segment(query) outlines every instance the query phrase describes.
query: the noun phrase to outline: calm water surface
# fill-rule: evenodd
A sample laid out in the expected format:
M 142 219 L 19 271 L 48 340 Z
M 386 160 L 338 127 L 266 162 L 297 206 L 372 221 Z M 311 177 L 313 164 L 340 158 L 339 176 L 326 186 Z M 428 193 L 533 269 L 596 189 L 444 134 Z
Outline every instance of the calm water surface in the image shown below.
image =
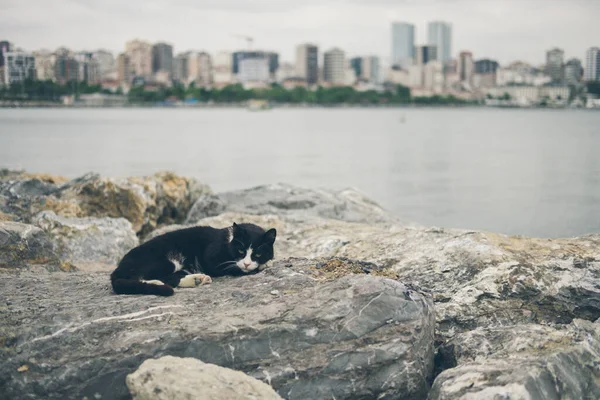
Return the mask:
M 240 109 L 93 109 L 89 110 L 49 109 L 0 109 L 0 166 L 25 168 L 30 171 L 77 176 L 91 170 L 109 176 L 128 176 L 166 170 L 197 177 L 219 191 L 275 182 L 286 182 L 302 186 L 340 188 L 352 186 L 362 190 L 404 219 L 428 225 L 474 229 L 546 237 L 570 236 L 600 231 L 600 112 L 565 110 L 430 109 L 279 109 L 266 112 L 250 112 Z

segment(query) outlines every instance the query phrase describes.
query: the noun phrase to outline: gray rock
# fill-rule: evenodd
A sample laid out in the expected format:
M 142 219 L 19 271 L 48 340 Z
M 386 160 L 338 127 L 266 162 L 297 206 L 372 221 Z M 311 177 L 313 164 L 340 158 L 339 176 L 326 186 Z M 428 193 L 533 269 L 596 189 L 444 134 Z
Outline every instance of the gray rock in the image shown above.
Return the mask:
M 372 224 L 362 224 L 316 218 L 303 219 L 270 215 L 228 213 L 200 220 L 199 224 L 220 227 L 230 226 L 234 222 L 252 222 L 264 227 L 276 227 L 278 234 L 275 256 L 279 259 L 290 257 L 342 257 L 367 261 L 394 270 L 402 282 L 410 282 L 431 293 L 435 301 L 439 335 L 446 338 L 458 333 L 481 327 L 503 326 L 535 322 L 569 323 L 574 317 L 596 321 L 600 316 L 600 234 L 568 239 L 541 239 L 505 236 L 491 233 L 433 228 L 410 228 Z M 170 226 L 156 232 L 153 236 L 183 226 Z
M 194 358 L 182 358 L 167 356 L 154 360 L 145 360 L 138 370 L 127 376 L 126 382 L 134 400 L 191 400 L 200 398 L 214 400 L 276 400 L 281 398 L 270 386 L 241 372 L 206 363 Z
M 216 194 L 205 194 L 198 199 L 193 205 L 188 214 L 186 219 L 185 224 L 192 224 L 204 218 L 216 216 L 226 211 L 227 206 L 224 200 Z
M 347 189 L 339 191 L 333 191 L 322 189 L 308 189 L 285 184 L 275 184 L 221 193 L 216 197 L 200 199 L 200 203 L 193 207 L 185 223 L 190 224 L 197 223 L 201 218 L 213 216 L 224 211 L 259 215 L 266 214 L 282 216 L 317 217 L 340 220 L 351 222 L 384 223 L 397 222 L 398 220 L 376 203 L 363 194 L 353 189 Z
M 445 399 L 529 399 L 533 400 L 556 399 L 600 399 L 600 324 L 575 319 L 571 325 L 554 327 L 535 325 L 527 325 L 485 329 L 479 328 L 470 332 L 459 334 L 443 346 L 448 354 L 455 357 L 458 367 L 446 370 L 437 377 L 429 395 L 430 400 Z
M 193 179 L 181 177 L 169 172 L 161 172 L 149 177 L 132 177 L 121 179 L 103 178 L 96 174 L 88 174 L 64 183 L 59 177 L 25 174 L 6 174 L 6 178 L 0 181 L 0 212 L 14 216 L 17 221 L 29 223 L 40 211 L 54 211 L 58 216 L 69 217 L 125 218 L 131 222 L 136 232 L 146 234 L 158 226 L 183 222 L 188 212 L 196 200 L 204 194 L 210 193 L 210 188 Z
M 368 398 L 425 399 L 433 368 L 434 311 L 430 300 L 399 282 L 370 275 L 352 275 L 336 279 L 314 275 L 314 262 L 296 259 L 278 263 L 258 274 L 236 278 L 217 278 L 212 284 L 192 289 L 179 289 L 173 297 L 163 298 L 144 296 L 119 296 L 111 294 L 107 274 L 74 273 L 43 276 L 24 273 L 0 280 L 0 291 L 11 305 L 0 304 L 0 345 L 0 389 L 6 398 L 55 399 L 88 397 L 121 398 L 127 395 L 125 377 L 137 369 L 144 360 L 167 355 L 196 358 L 205 362 L 242 371 L 271 385 L 282 397 L 290 399 L 327 398 L 345 399 Z M 279 290 L 278 297 L 271 294 L 272 290 Z
M 40 228 L 30 225 L 8 221 L 0 222 L 0 270 L 5 269 L 9 270 L 22 268 L 41 267 L 51 271 L 56 271 L 62 269 L 71 270 L 72 266 L 63 262 L 55 251 L 52 243 L 48 235 Z
M 127 251 L 140 244 L 130 222 L 123 218 L 70 218 L 60 217 L 50 211 L 43 211 L 34 218 L 33 223 L 44 230 L 50 236 L 55 252 L 64 260 L 72 264 L 78 269 L 84 271 L 111 271 L 115 269 L 118 262 Z

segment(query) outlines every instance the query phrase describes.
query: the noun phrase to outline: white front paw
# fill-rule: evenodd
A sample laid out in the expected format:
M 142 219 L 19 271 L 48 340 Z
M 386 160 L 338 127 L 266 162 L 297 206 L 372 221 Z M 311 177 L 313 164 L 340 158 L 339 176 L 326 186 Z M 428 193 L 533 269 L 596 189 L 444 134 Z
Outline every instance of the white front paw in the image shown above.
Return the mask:
M 178 286 L 184 288 L 190 288 L 199 286 L 211 283 L 212 281 L 211 277 L 207 275 L 203 274 L 190 274 L 181 279 Z

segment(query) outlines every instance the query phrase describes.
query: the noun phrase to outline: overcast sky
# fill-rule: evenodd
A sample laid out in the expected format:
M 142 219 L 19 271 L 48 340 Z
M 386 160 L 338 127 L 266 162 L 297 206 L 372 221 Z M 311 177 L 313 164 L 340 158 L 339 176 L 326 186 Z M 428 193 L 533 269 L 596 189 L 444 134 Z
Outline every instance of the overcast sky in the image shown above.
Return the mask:
M 295 44 L 312 41 L 325 49 L 336 46 L 345 50 L 348 56 L 373 54 L 380 56 L 385 64 L 389 62 L 391 21 L 413 22 L 417 28 L 416 44 L 426 43 L 426 23 L 432 20 L 443 20 L 453 23 L 453 55 L 462 50 L 472 51 L 475 58 L 493 58 L 503 63 L 518 60 L 539 64 L 544 62 L 545 51 L 556 46 L 564 49 L 567 58 L 576 57 L 583 59 L 587 48 L 600 45 L 600 0 L 171 0 L 0 0 L 0 40 L 6 39 L 27 50 L 54 49 L 62 45 L 76 50 L 105 48 L 117 52 L 123 51 L 125 41 L 136 37 L 150 41 L 165 41 L 174 45 L 176 52 L 188 50 L 205 50 L 211 52 L 246 48 L 246 42 L 234 35 L 239 34 L 255 37 L 255 48 L 278 51 L 284 61 L 293 61 Z

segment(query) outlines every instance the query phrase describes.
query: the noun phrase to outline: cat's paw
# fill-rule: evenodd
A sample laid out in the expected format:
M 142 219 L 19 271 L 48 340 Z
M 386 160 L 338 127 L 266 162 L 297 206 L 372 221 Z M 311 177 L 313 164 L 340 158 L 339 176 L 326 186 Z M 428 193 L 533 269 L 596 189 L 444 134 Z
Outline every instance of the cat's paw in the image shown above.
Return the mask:
M 145 281 L 147 280 L 142 280 L 143 283 L 155 285 L 164 285 L 164 283 L 162 281 L 158 280 L 153 280 Z
M 184 288 L 191 288 L 211 283 L 212 281 L 211 277 L 207 275 L 203 274 L 190 274 L 181 279 L 178 286 Z

